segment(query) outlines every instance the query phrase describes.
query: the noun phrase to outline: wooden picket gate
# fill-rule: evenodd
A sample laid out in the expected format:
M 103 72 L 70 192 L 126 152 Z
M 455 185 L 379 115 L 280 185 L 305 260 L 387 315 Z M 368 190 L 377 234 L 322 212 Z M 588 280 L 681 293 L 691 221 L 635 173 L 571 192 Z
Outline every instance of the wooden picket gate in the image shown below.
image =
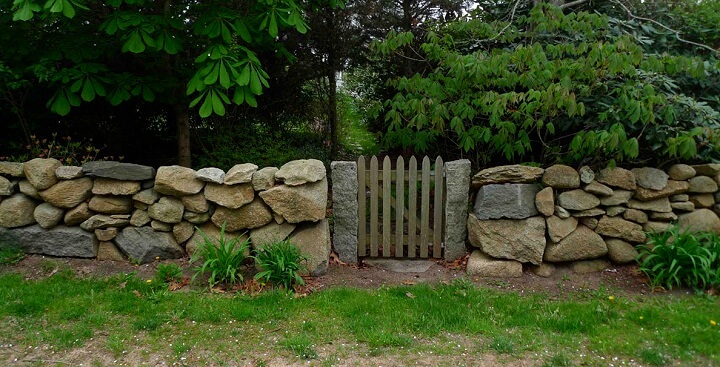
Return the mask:
M 415 157 L 410 157 L 406 171 L 403 157 L 398 157 L 394 170 L 389 156 L 384 158 L 381 171 L 378 167 L 378 159 L 374 155 L 370 160 L 368 169 L 364 156 L 357 160 L 358 174 L 358 217 L 359 221 L 358 246 L 358 256 L 383 257 L 400 257 L 442 258 L 444 203 L 444 184 L 443 161 L 439 156 L 435 161 L 435 171 L 431 171 L 431 162 L 427 156 L 423 157 L 421 171 L 417 168 L 418 163 Z

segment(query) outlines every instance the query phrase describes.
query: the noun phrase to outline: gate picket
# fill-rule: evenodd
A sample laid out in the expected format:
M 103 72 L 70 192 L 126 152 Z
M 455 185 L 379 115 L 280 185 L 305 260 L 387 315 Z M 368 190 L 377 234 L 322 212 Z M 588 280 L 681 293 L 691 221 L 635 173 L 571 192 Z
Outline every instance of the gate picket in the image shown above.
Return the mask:
M 358 243 L 358 256 L 366 256 L 367 252 L 366 233 L 367 233 L 366 220 L 366 208 L 367 202 L 366 187 L 366 166 L 364 157 L 360 156 L 357 161 L 358 175 Z
M 378 162 L 377 157 L 373 156 L 370 162 L 370 184 L 369 182 L 370 190 L 370 256 L 377 257 L 378 255 Z
M 421 180 L 422 185 L 421 198 L 421 219 L 420 252 L 420 256 L 424 258 L 428 258 L 428 239 L 429 221 L 430 189 L 430 160 L 426 155 L 422 162 L 422 176 Z
M 416 250 L 417 246 L 416 242 L 417 226 L 417 160 L 413 155 L 409 161 L 409 182 L 408 186 L 409 190 L 409 197 L 408 201 L 409 205 L 408 214 L 409 218 L 408 225 L 408 257 L 413 258 L 416 256 Z
M 404 187 L 405 183 L 404 176 L 405 168 L 403 156 L 399 156 L 397 160 L 396 169 L 397 174 L 396 177 L 396 197 L 395 204 L 396 225 L 395 229 L 396 233 L 395 256 L 398 257 L 403 257 L 404 251 L 404 211 L 405 207 L 404 192 Z

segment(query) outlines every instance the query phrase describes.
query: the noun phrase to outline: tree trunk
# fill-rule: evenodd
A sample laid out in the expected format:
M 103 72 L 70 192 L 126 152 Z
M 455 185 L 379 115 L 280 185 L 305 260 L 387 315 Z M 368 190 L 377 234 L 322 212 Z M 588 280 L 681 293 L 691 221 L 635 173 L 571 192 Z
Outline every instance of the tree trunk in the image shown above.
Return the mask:
M 328 86 L 328 121 L 330 129 L 330 147 L 331 159 L 333 159 L 337 156 L 338 150 L 338 126 L 337 103 L 337 85 L 335 68 L 332 68 L 328 74 L 329 85 Z M 331 50 L 330 55 L 335 54 Z
M 176 122 L 177 132 L 178 162 L 179 166 L 191 167 L 191 155 L 190 132 L 190 124 L 189 113 L 187 105 L 180 103 L 176 103 L 173 107 Z

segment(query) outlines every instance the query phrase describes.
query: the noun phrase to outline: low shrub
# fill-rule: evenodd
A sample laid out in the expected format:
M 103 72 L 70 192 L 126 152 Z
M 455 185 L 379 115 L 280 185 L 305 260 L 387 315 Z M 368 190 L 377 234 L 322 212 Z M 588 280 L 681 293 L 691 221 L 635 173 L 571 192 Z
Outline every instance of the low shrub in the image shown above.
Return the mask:
M 240 237 L 229 239 L 225 237 L 225 223 L 222 224 L 220 235 L 217 242 L 210 238 L 200 229 L 195 227 L 202 237 L 204 241 L 198 241 L 198 248 L 192 256 L 190 262 L 193 263 L 199 260 L 203 261 L 202 266 L 196 267 L 193 280 L 200 275 L 210 274 L 208 281 L 210 288 L 220 283 L 230 285 L 241 283 L 244 279 L 241 273 L 241 266 L 247 258 L 247 254 L 249 247 L 249 238 L 240 243 Z
M 686 231 L 680 231 L 676 225 L 663 232 L 648 233 L 649 242 L 638 247 L 639 255 L 637 259 L 641 270 L 648 276 L 653 287 L 659 286 L 670 289 L 676 286 L 686 285 L 698 290 L 710 288 L 716 288 L 720 286 L 720 236 L 714 233 L 694 233 Z
M 176 282 L 181 280 L 182 276 L 182 269 L 179 265 L 171 263 L 166 264 L 159 264 L 156 270 L 155 281 L 158 283 L 163 283 L 168 284 L 172 282 Z
M 10 265 L 15 264 L 21 261 L 25 257 L 25 253 L 19 247 L 15 246 L 0 246 L 0 266 L 5 265 Z
M 305 283 L 299 273 L 305 269 L 303 262 L 306 262 L 306 257 L 302 255 L 298 249 L 288 241 L 283 241 L 270 244 L 255 253 L 254 259 L 257 265 L 261 270 L 256 274 L 255 279 L 277 286 L 283 286 L 287 292 L 293 291 L 293 284 L 303 285 Z

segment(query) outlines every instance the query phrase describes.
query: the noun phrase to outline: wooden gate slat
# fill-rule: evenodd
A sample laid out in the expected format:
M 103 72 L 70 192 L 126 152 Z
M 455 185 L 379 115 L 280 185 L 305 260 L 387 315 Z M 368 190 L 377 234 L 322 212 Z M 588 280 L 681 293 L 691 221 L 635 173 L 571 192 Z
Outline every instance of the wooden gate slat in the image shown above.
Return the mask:
M 428 257 L 429 238 L 428 238 L 430 203 L 430 160 L 426 155 L 422 162 L 422 175 L 421 182 L 422 180 L 421 203 L 421 231 L 420 256 L 424 258 Z
M 378 182 L 378 161 L 376 156 L 372 156 L 370 163 L 370 199 L 370 256 L 374 257 L 378 256 Z
M 396 172 L 397 174 L 395 204 L 394 206 L 396 211 L 396 224 L 395 228 L 396 234 L 395 257 L 404 257 L 404 220 L 403 222 L 405 205 L 404 194 L 404 173 L 405 166 L 403 156 L 397 157 Z
M 382 231 L 383 241 L 382 257 L 390 257 L 391 255 L 391 201 L 389 200 L 391 197 L 391 192 L 392 182 L 390 178 L 391 174 L 391 164 L 390 159 L 387 155 L 383 161 L 383 227 Z
M 435 184 L 434 195 L 434 208 L 433 231 L 433 251 L 432 256 L 435 258 L 442 258 L 442 237 L 443 209 L 443 192 L 444 188 L 443 161 L 441 157 L 437 157 L 435 163 L 435 171 L 434 180 Z
M 367 252 L 366 233 L 367 233 L 366 222 L 366 206 L 367 202 L 366 193 L 366 171 L 365 158 L 361 156 L 357 160 L 358 176 L 358 194 L 357 192 L 358 201 L 358 256 L 366 256 Z
M 408 257 L 413 258 L 416 256 L 416 252 L 417 216 L 417 160 L 413 155 L 409 160 L 408 179 L 408 205 L 409 203 L 408 212 Z

